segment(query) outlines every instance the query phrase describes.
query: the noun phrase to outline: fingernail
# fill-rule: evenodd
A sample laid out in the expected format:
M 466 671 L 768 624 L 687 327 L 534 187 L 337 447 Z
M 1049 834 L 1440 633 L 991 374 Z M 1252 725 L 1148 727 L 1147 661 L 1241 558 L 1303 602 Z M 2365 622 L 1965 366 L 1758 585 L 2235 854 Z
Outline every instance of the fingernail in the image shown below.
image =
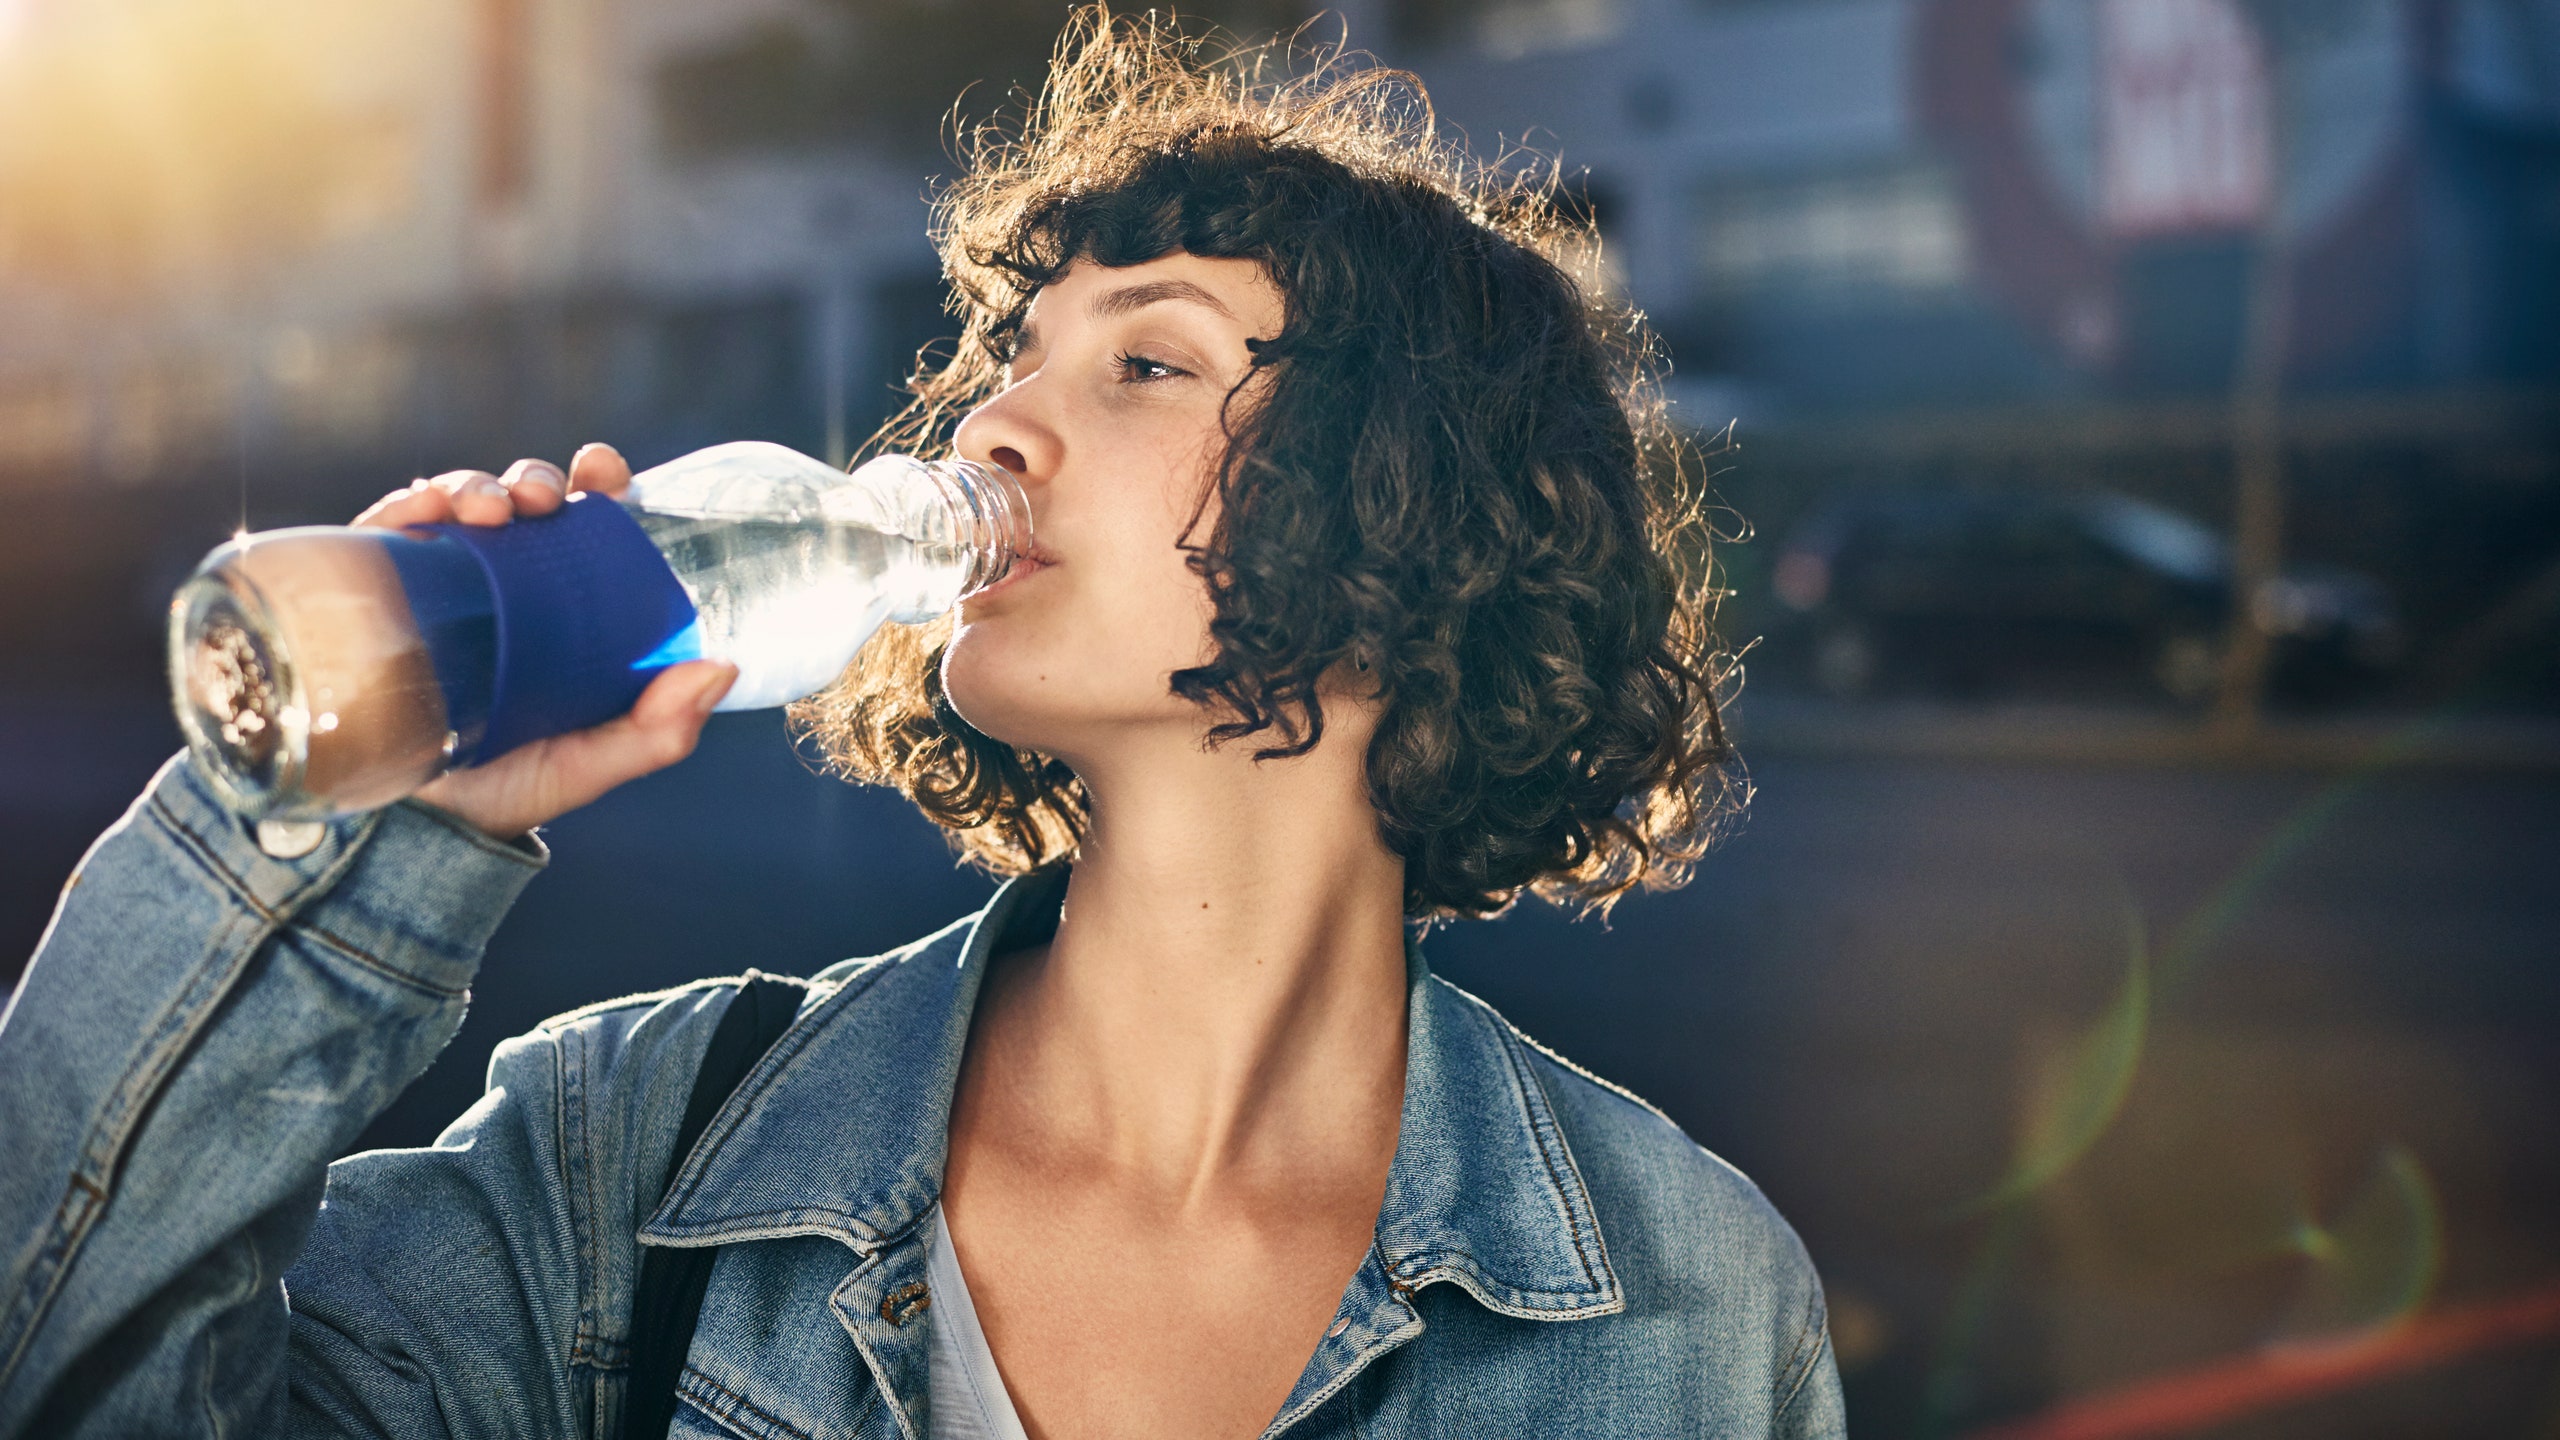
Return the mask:
M 494 478 L 483 475 L 473 477 L 465 481 L 460 488 L 460 493 L 473 494 L 504 495 L 504 489 Z
M 534 482 L 546 486 L 558 494 L 566 494 L 566 478 L 556 466 L 544 461 L 531 461 L 522 466 L 518 475 L 518 483 Z

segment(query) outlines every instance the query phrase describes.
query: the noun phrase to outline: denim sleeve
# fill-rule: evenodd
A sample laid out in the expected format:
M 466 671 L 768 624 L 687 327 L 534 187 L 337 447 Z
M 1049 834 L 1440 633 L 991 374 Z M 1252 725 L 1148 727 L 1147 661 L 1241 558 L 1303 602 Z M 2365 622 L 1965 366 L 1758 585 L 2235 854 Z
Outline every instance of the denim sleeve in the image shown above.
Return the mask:
M 374 1274 L 376 1285 L 471 1296 L 472 1342 L 490 1365 L 430 1381 L 425 1341 L 409 1331 L 416 1300 L 307 1323 L 289 1313 L 283 1276 L 315 1234 L 328 1162 L 427 1065 L 457 1029 L 486 939 L 544 859 L 411 804 L 332 824 L 314 850 L 290 860 L 264 854 L 250 829 L 217 803 L 182 756 L 84 857 L 0 1027 L 0 1437 L 242 1436 L 297 1432 L 417 1435 L 562 1433 L 549 1413 L 469 1430 L 443 1411 L 453 1384 L 482 1385 L 540 1411 L 532 1376 L 547 1362 L 549 1312 L 516 1276 L 556 1274 L 560 1237 L 540 1219 L 544 1189 L 527 1135 L 541 1129 L 539 1101 L 500 1092 L 474 1111 L 440 1151 L 409 1152 L 411 1208 L 451 1216 L 413 1231 L 398 1275 Z M 476 1164 L 480 1182 L 524 1197 L 524 1218 L 458 1208 L 446 1176 Z M 354 1272 L 313 1245 L 324 1269 Z
M 310 1241 L 285 1281 L 292 1312 L 290 1404 L 282 1432 L 291 1436 L 571 1437 L 591 1433 L 598 1345 L 581 1236 L 573 1227 L 557 1115 L 562 1050 L 552 1033 L 539 1031 L 507 1041 L 492 1061 L 488 1092 L 426 1150 L 366 1152 L 334 1164 Z
M 1773 1413 L 1772 1434 L 1785 1440 L 1844 1440 L 1846 1428 L 1842 1391 L 1821 1291 L 1808 1263 L 1803 1269 L 1810 1296 L 1789 1362 L 1782 1370 L 1781 1394 Z

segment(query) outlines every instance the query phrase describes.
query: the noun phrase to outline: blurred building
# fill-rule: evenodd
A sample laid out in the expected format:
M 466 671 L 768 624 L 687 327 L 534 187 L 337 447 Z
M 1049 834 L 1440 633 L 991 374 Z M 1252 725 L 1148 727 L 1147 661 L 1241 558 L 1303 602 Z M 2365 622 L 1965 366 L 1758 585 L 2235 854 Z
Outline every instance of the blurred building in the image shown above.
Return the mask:
M 699 156 L 681 63 L 756 25 L 756 6 L 705 8 L 653 0 L 472 0 L 472 4 L 234 5 L 217 0 L 40 0 L 19 20 L 15 59 L 76 103 L 50 154 L 22 134 L 0 249 L 0 469 L 15 489 L 103 481 L 144 484 L 246 442 L 268 464 L 412 450 L 432 466 L 487 460 L 483 446 L 640 426 L 651 442 L 709 439 L 741 425 L 811 425 L 832 372 L 814 357 L 852 353 L 870 291 L 929 269 L 920 170 L 855 147 Z M 0 113 L 33 111 L 50 97 L 24 92 Z
M 0 542 L 0 595 L 14 615 L 147 614 L 214 528 L 320 516 L 408 475 L 610 438 L 643 460 L 715 439 L 757 434 L 840 455 L 887 411 L 915 347 L 947 331 L 924 225 L 930 177 L 950 168 L 944 111 L 968 87 L 973 114 L 1037 71 L 1064 7 L 1053 0 L 749 0 L 713 8 L 670 0 L 375 0 L 0 0 L 0 488 L 33 520 Z M 1489 157 L 1519 144 L 1557 158 L 1608 237 L 1610 277 L 1663 331 L 1688 419 L 1892 439 L 1836 462 L 1866 473 L 1938 443 L 1932 463 L 2034 463 L 2113 434 L 2176 452 L 2146 459 L 2100 442 L 2097 465 L 2187 473 L 2212 511 L 2219 402 L 2239 362 L 2254 285 L 2278 256 L 2289 294 L 2282 368 L 2352 433 L 2503 445 L 2549 491 L 2547 430 L 2518 419 L 2560 370 L 2560 0 L 1358 0 L 1344 7 L 1353 43 L 1422 72 L 1443 117 Z M 1237 0 L 1212 16 L 1249 31 L 1302 19 L 1286 0 Z M 156 550 L 115 539 L 152 522 L 172 536 Z M 1980 413 L 2024 406 L 2045 419 L 2003 428 Z

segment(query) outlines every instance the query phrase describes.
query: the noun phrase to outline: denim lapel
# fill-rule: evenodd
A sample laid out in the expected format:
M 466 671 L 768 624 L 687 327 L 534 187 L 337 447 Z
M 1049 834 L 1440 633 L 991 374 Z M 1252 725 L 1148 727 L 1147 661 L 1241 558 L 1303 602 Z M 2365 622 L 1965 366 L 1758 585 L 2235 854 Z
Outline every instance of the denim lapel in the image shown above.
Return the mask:
M 860 1257 L 850 1272 L 802 1279 L 834 1284 L 827 1302 L 858 1349 L 901 1432 L 911 1440 L 925 1436 L 930 1354 L 925 1276 L 930 1217 L 941 1192 L 951 1100 L 979 984 L 992 955 L 1041 940 L 1053 930 L 1066 875 L 1063 868 L 1010 881 L 981 914 L 882 959 L 820 976 L 804 1012 L 729 1099 L 638 1236 L 644 1245 L 703 1246 L 811 1235 L 837 1239 Z M 845 1382 L 846 1376 L 763 1376 L 785 1389 Z
M 1408 943 L 1408 1056 L 1400 1129 L 1374 1246 L 1352 1279 L 1332 1325 L 1265 1435 L 1274 1437 L 1310 1414 L 1376 1359 L 1421 1335 L 1425 1324 L 1410 1297 L 1425 1286 L 1447 1281 L 1496 1313 L 1537 1321 L 1573 1321 L 1621 1313 L 1626 1301 L 1602 1239 L 1590 1196 L 1533 1066 L 1530 1043 L 1481 1000 L 1430 974 L 1417 946 Z
M 1062 867 L 1009 882 L 979 916 L 837 978 L 763 1060 L 708 1129 L 640 1238 L 648 1244 L 703 1245 L 808 1234 L 835 1238 L 862 1256 L 829 1299 L 910 1437 L 923 1435 L 929 1331 L 909 1322 L 924 1309 L 925 1233 L 943 1178 L 950 1104 L 979 984 L 991 956 L 1053 932 L 1067 874 Z M 1400 1130 L 1373 1247 L 1354 1276 L 1331 1327 L 1269 1430 L 1274 1435 L 1304 1417 L 1375 1359 L 1423 1332 L 1412 1291 L 1451 1282 L 1490 1310 L 1528 1320 L 1567 1321 L 1616 1314 L 1626 1306 L 1585 1187 L 1532 1062 L 1531 1045 L 1480 1000 L 1431 975 L 1417 947 L 1407 944 L 1408 1057 Z

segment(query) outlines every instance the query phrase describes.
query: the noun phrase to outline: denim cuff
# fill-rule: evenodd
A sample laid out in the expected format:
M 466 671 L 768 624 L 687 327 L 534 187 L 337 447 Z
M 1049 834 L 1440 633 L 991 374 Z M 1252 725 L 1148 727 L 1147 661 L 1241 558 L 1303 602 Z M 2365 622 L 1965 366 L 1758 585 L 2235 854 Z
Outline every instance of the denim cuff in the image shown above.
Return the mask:
M 456 817 L 411 801 L 327 822 L 300 853 L 281 856 L 260 845 L 259 827 L 226 807 L 183 752 L 165 765 L 151 787 L 148 803 L 155 817 L 245 904 L 270 919 L 283 920 L 440 994 L 466 991 L 486 944 L 524 886 L 548 864 L 548 848 L 530 835 L 515 843 L 492 839 Z

